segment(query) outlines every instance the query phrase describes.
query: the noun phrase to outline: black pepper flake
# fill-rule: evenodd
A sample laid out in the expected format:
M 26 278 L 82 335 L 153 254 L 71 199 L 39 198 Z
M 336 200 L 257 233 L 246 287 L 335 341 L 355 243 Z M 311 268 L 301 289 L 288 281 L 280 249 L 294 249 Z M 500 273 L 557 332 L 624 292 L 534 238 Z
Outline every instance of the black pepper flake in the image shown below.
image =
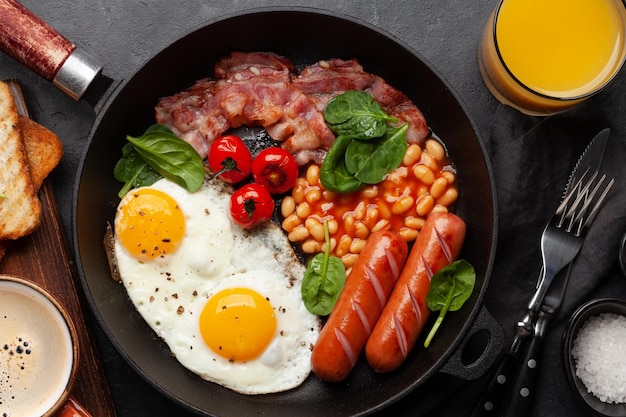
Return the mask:
M 172 293 L 172 297 L 175 299 L 178 299 L 178 295 L 179 294 L 175 293 L 173 295 Z
M 184 307 L 182 306 L 178 306 L 177 310 L 177 314 L 180 315 L 182 315 L 184 312 Z
M 196 290 L 194 290 L 192 294 L 193 296 L 197 296 L 198 294 Z

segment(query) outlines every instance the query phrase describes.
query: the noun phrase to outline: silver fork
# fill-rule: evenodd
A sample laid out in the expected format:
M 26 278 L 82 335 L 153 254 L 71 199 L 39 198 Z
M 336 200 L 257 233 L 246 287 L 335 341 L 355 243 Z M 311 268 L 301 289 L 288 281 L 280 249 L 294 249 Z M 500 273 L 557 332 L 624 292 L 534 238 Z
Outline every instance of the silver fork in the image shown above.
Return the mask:
M 607 177 L 604 173 L 594 185 L 599 174 L 596 170 L 587 182 L 583 183 L 588 173 L 588 168 L 572 189 L 565 197 L 544 230 L 541 239 L 541 247 L 543 266 L 542 277 L 538 289 L 529 304 L 528 309 L 534 317 L 540 308 L 546 293 L 555 275 L 575 258 L 582 246 L 585 234 L 593 221 L 606 196 L 616 180 L 611 179 L 594 203 L 594 199 Z
M 586 233 L 613 184 L 615 179 L 611 179 L 600 193 L 601 188 L 606 179 L 606 175 L 602 175 L 596 183 L 599 172 L 594 172 L 589 180 L 583 183 L 589 171 L 588 168 L 566 195 L 542 233 L 541 244 L 543 267 L 537 289 L 529 304 L 526 316 L 517 323 L 515 338 L 472 411 L 470 417 L 497 416 L 502 415 L 504 404 L 508 406 L 506 412 L 521 416 L 528 415 L 531 402 L 526 394 L 509 393 L 511 387 L 528 386 L 535 381 L 527 381 L 528 378 L 536 378 L 537 371 L 519 376 L 521 355 L 529 339 L 537 328 L 537 317 L 541 316 L 540 325 L 542 338 L 549 319 L 558 308 L 565 291 L 557 291 L 560 295 L 548 297 L 553 305 L 549 316 L 542 310 L 545 296 L 555 276 L 576 257 L 580 250 Z M 537 358 L 540 344 L 532 343 L 532 357 Z M 510 402 L 515 399 L 515 408 Z M 519 378 L 525 379 L 521 384 Z M 530 370 L 535 370 L 534 365 Z

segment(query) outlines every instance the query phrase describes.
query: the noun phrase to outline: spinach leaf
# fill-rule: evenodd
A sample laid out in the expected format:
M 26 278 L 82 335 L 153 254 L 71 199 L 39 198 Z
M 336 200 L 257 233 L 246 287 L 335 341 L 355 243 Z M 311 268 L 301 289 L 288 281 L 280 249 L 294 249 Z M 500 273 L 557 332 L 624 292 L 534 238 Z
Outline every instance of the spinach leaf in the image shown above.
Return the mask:
M 398 127 L 391 126 L 399 120 L 388 115 L 369 93 L 363 91 L 351 90 L 336 97 L 329 102 L 324 113 L 324 117 L 329 127 L 337 136 L 322 164 L 320 172 L 320 179 L 323 186 L 330 191 L 346 193 L 356 191 L 366 184 L 375 184 L 381 182 L 387 174 L 399 166 L 406 151 L 406 133 L 409 125 L 405 123 Z
M 148 128 L 144 134 L 138 138 L 130 136 L 125 137 L 133 146 L 135 150 L 142 159 L 163 177 L 167 178 L 185 188 L 190 192 L 194 192 L 200 187 L 204 180 L 204 165 L 202 159 L 192 146 L 178 137 L 166 126 L 157 124 Z
M 307 310 L 313 314 L 324 316 L 330 314 L 343 288 L 346 279 L 345 268 L 340 258 L 334 256 L 330 256 L 330 242 L 327 221 L 324 221 L 324 229 L 326 245 L 326 251 L 315 256 L 309 261 L 302 283 L 301 290 L 303 301 Z
M 365 185 L 360 181 L 351 173 L 346 169 L 345 156 L 346 150 L 352 141 L 352 138 L 348 136 L 338 136 L 328 152 L 324 160 L 320 169 L 320 181 L 324 188 L 330 191 L 337 192 L 343 192 L 345 193 L 355 191 Z
M 346 135 L 363 140 L 381 137 L 385 134 L 387 123 L 396 123 L 397 119 L 388 115 L 374 99 L 369 93 L 358 90 L 350 90 L 330 100 L 324 112 L 324 117 L 331 130 L 337 135 Z
M 360 181 L 367 184 L 376 184 L 382 181 L 387 174 L 395 169 L 401 164 L 407 148 L 406 135 L 409 126 L 406 123 L 399 128 L 388 126 L 385 135 L 379 139 L 366 141 L 358 140 L 353 140 L 346 149 L 345 158 L 346 169 L 351 173 Z
M 118 195 L 121 199 L 130 189 L 142 186 L 149 186 L 158 180 L 163 177 L 143 160 L 139 155 L 131 143 L 127 143 L 122 149 L 122 157 L 117 163 L 114 168 L 114 176 L 116 180 L 125 183 Z
M 424 346 L 427 348 L 435 334 L 439 328 L 447 312 L 459 310 L 471 295 L 475 286 L 476 275 L 473 266 L 464 260 L 458 260 L 445 267 L 440 270 L 432 277 L 430 289 L 426 299 L 428 308 L 432 311 L 439 311 L 439 315 L 425 341 Z

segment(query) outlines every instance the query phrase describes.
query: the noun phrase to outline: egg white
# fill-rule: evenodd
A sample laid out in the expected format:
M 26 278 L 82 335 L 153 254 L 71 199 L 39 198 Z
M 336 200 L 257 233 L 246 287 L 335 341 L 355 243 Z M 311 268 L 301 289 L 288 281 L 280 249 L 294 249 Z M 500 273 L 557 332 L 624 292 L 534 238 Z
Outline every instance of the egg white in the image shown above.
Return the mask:
M 177 201 L 184 214 L 186 225 L 183 241 L 176 251 L 150 261 L 141 261 L 131 256 L 116 237 L 114 250 L 120 277 L 133 304 L 147 323 L 168 345 L 173 355 L 182 365 L 203 378 L 245 394 L 259 394 L 283 391 L 299 386 L 310 372 L 311 349 L 319 336 L 320 319 L 308 312 L 302 302 L 300 285 L 305 269 L 294 253 L 286 237 L 278 225 L 271 222 L 248 231 L 233 224 L 229 214 L 231 189 L 218 181 L 208 181 L 194 194 L 163 178 L 150 187 L 165 192 Z M 233 362 L 216 354 L 203 341 L 199 327 L 200 314 L 209 297 L 223 288 L 244 287 L 253 289 L 269 299 L 276 312 L 277 330 L 272 342 L 261 356 L 245 363 Z

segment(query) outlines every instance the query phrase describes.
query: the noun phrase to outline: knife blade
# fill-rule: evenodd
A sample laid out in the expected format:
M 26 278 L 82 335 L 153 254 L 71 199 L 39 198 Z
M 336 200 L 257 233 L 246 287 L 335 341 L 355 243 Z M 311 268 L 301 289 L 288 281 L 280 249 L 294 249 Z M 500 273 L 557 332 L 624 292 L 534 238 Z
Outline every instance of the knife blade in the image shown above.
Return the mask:
M 518 416 L 529 416 L 532 403 L 532 394 L 539 368 L 537 359 L 542 351 L 543 341 L 549 320 L 558 311 L 566 289 L 571 269 L 571 263 L 555 277 L 551 284 L 544 281 L 542 272 L 537 282 L 536 290 L 529 304 L 527 313 L 516 325 L 516 333 L 510 347 L 503 355 L 494 373 L 479 397 L 470 415 L 472 417 L 500 416 L 503 412 Z M 564 189 L 563 197 L 572 189 L 588 168 L 595 170 L 600 169 L 610 134 L 610 129 L 604 129 L 592 139 L 576 162 Z M 510 404 L 514 398 L 516 404 Z

